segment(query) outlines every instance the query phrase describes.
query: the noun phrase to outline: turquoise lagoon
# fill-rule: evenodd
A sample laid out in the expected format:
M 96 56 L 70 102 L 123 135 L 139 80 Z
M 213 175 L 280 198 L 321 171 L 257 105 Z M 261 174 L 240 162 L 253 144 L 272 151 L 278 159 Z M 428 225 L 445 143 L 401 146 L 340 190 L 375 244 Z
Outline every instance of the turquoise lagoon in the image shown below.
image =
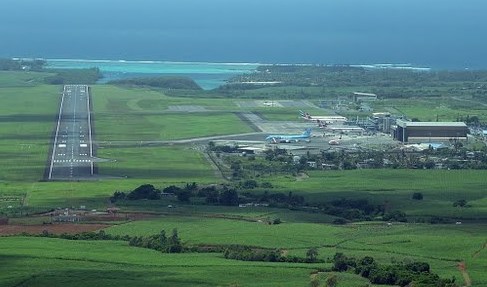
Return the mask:
M 255 63 L 217 63 L 195 62 L 146 61 L 105 60 L 64 59 L 47 59 L 47 68 L 58 69 L 75 69 L 96 67 L 100 69 L 104 77 L 100 82 L 103 83 L 113 80 L 137 77 L 160 76 L 186 76 L 191 78 L 197 82 L 203 89 L 208 90 L 216 88 L 224 83 L 233 76 L 240 74 L 253 72 L 261 64 Z

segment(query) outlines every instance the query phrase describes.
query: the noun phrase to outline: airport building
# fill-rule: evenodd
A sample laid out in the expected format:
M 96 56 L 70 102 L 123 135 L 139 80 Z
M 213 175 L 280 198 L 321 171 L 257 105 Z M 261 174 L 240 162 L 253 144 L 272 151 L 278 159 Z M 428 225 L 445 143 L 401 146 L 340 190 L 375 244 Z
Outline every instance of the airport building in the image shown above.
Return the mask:
M 378 99 L 377 95 L 372 93 L 366 93 L 358 92 L 354 92 L 351 97 L 352 101 L 355 102 L 370 101 L 374 101 Z
M 462 122 L 411 122 L 399 119 L 397 119 L 395 128 L 393 126 L 392 132 L 395 139 L 402 142 L 443 142 L 453 140 L 467 140 L 468 128 L 466 124 Z

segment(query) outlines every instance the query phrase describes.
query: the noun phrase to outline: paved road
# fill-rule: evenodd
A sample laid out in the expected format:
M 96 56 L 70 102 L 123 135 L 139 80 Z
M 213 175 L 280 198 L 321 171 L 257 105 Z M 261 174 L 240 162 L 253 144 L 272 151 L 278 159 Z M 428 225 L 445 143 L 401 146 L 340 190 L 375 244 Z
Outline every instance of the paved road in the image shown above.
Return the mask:
M 59 114 L 52 151 L 50 158 L 48 180 L 85 180 L 94 177 L 94 165 L 91 124 L 89 87 L 85 85 L 66 85 L 64 88 L 59 109 Z

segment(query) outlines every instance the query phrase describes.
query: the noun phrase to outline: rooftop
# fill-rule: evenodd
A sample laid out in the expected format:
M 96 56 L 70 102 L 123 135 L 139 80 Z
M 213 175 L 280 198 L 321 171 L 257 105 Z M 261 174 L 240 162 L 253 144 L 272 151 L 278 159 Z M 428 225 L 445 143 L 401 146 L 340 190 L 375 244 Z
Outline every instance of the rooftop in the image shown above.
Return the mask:
M 397 124 L 400 126 L 411 127 L 465 127 L 466 129 L 467 125 L 463 122 L 410 122 L 399 120 L 397 120 Z
M 371 93 L 355 92 L 352 94 L 359 96 L 368 96 L 375 97 L 378 95 Z

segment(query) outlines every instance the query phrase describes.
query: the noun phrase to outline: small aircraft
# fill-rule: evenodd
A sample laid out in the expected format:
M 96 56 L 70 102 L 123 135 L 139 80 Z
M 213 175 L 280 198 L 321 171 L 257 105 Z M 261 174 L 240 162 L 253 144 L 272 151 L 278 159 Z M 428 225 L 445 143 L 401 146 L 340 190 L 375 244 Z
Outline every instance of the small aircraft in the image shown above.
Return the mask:
M 272 143 L 278 143 L 283 142 L 287 143 L 294 142 L 298 142 L 301 140 L 308 141 L 309 143 L 309 139 L 311 136 L 311 128 L 307 128 L 302 134 L 288 135 L 271 135 L 267 136 L 265 140 L 269 141 Z
M 341 143 L 337 140 L 332 139 L 333 140 L 331 140 L 327 143 L 330 145 L 338 145 Z
M 319 121 L 326 123 L 344 122 L 347 121 L 347 118 L 342 116 L 312 116 L 308 113 L 301 110 L 300 111 L 300 117 L 306 120 L 312 121 L 316 121 L 318 124 L 318 120 Z

